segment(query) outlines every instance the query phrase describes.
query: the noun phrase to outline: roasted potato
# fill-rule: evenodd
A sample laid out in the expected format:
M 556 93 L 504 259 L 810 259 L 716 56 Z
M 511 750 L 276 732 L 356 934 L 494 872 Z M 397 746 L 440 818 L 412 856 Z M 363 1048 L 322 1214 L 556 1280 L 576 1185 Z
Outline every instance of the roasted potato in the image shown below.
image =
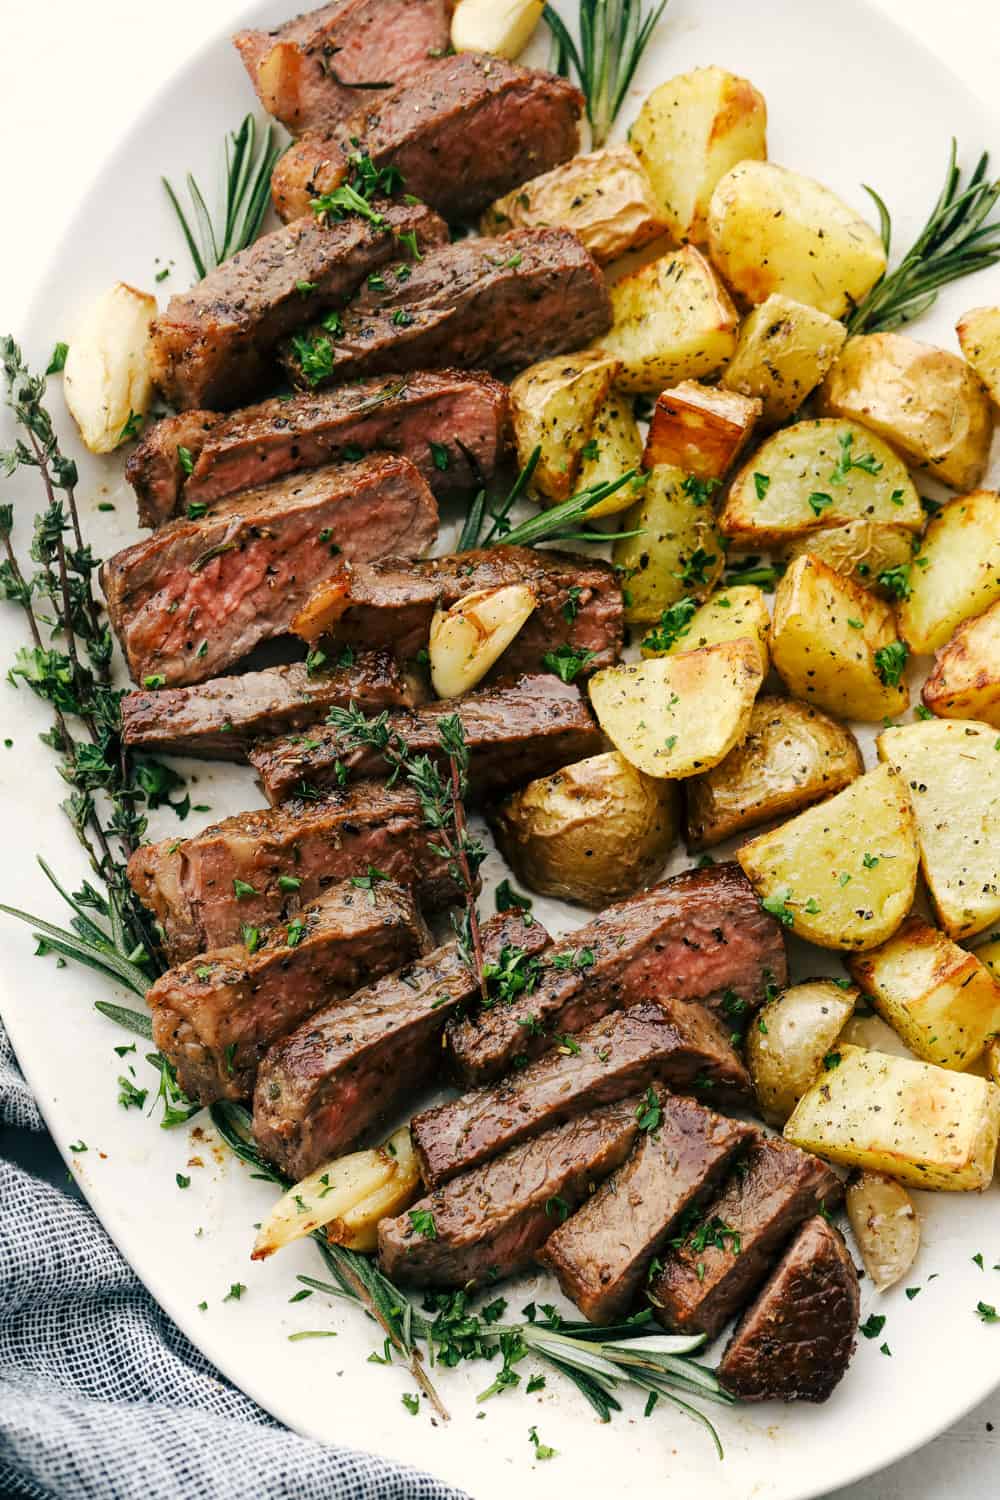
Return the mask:
M 928 653 L 942 647 L 963 620 L 982 613 L 1000 598 L 1000 492 L 982 490 L 950 500 L 931 520 L 909 576 L 909 595 L 901 602 L 898 613 L 900 633 L 913 652 Z
M 818 386 L 833 365 L 847 337 L 845 325 L 815 308 L 779 294 L 772 294 L 741 323 L 735 354 L 721 377 L 722 387 L 762 401 L 762 422 L 769 427 L 780 425 L 795 413 L 812 390 Z
M 961 317 L 956 329 L 959 343 L 964 357 L 986 388 L 994 402 L 1000 406 L 1000 307 L 981 307 L 972 309 Z
M 574 493 L 582 456 L 594 422 L 621 368 L 618 362 L 593 350 L 541 361 L 522 372 L 510 385 L 510 406 L 519 466 L 524 467 L 537 446 L 541 451 L 532 479 L 532 488 L 554 505 Z
M 799 1102 L 784 1129 L 785 1138 L 801 1148 L 841 1164 L 880 1171 L 917 1188 L 951 1191 L 981 1190 L 992 1181 L 1000 1121 L 1000 1087 L 972 1074 L 956 1073 L 928 1063 L 848 1046 L 841 1047 L 839 1065 L 824 1071 Z
M 792 425 L 766 440 L 745 462 L 732 481 L 719 520 L 720 531 L 743 547 L 781 546 L 807 534 L 861 519 L 919 531 L 925 520 L 919 497 L 904 465 L 881 440 L 853 422 L 809 420 Z
M 559 226 L 575 232 L 598 263 L 606 264 L 662 234 L 666 227 L 648 178 L 634 151 L 622 144 L 575 157 L 496 201 L 482 218 L 482 233 L 495 236 L 517 228 Z
M 854 988 L 841 988 L 831 979 L 814 979 L 788 988 L 763 1007 L 748 1030 L 746 1044 L 747 1062 L 763 1118 L 772 1125 L 782 1125 L 818 1075 L 824 1071 L 824 1059 L 830 1059 L 842 1030 L 852 1016 L 858 996 Z
M 870 225 L 831 190 L 812 179 L 768 161 L 742 161 L 721 178 L 712 195 L 709 211 L 709 255 L 731 289 L 752 304 L 761 304 L 775 292 L 814 307 L 838 320 L 860 302 L 886 269 L 886 255 L 880 237 Z
M 154 366 L 150 333 L 157 314 L 156 298 L 119 281 L 87 307 L 70 345 L 64 366 L 63 391 L 66 404 L 78 427 L 85 446 L 93 453 L 107 454 L 135 435 L 153 400 Z
M 845 1195 L 847 1215 L 867 1273 L 877 1291 L 887 1290 L 904 1276 L 915 1260 L 920 1244 L 920 1222 L 911 1198 L 901 1183 L 883 1172 L 861 1170 L 848 1184 Z
M 772 661 L 791 695 L 842 717 L 876 721 L 902 713 L 909 701 L 904 671 L 908 653 L 897 637 L 893 611 L 888 605 L 807 552 L 789 567 L 776 590 L 771 638 Z
M 703 481 L 721 481 L 750 437 L 761 411 L 761 401 L 688 380 L 660 394 L 653 412 L 643 458 L 645 468 L 668 464 L 681 468 Z
M 948 643 L 936 653 L 934 668 L 926 680 L 922 692 L 923 703 L 939 717 L 974 719 L 1000 729 L 1000 598 L 994 604 L 981 615 L 967 620 L 960 624 Z
M 715 377 L 724 367 L 734 352 L 739 318 L 728 294 L 708 261 L 695 249 L 687 245 L 623 277 L 610 288 L 614 326 L 601 342 L 602 351 L 623 364 L 617 382 L 625 391 L 655 393 L 683 380 Z
M 766 158 L 766 106 L 763 97 L 748 81 L 717 67 L 704 67 L 676 77 L 659 86 L 647 97 L 629 133 L 631 144 L 647 170 L 661 213 L 676 240 L 704 244 L 707 239 L 707 216 L 712 193 L 721 176 L 739 161 Z
M 993 412 L 984 388 L 968 364 L 957 355 L 896 333 L 878 333 L 850 338 L 820 388 L 817 401 L 823 415 L 858 421 L 884 438 L 908 460 L 951 487 L 963 491 L 974 488 L 985 472 L 992 437 Z
M 863 775 L 829 799 L 742 846 L 737 853 L 738 860 L 761 899 L 763 906 L 799 936 L 825 948 L 864 951 L 882 944 L 896 931 L 913 904 L 918 861 L 915 818 L 903 778 L 884 765 Z
M 499 848 L 523 886 L 540 894 L 596 908 L 640 890 L 657 875 L 678 835 L 678 790 L 671 782 L 646 776 L 615 751 L 586 759 L 530 784 L 507 799 L 491 814 L 490 821 Z
M 879 759 L 896 769 L 910 789 L 919 838 L 921 865 L 942 928 L 954 940 L 969 937 L 1000 921 L 1000 755 L 996 730 L 983 723 L 948 719 L 925 721 L 887 729 L 877 739 Z
M 442 699 L 459 697 L 480 682 L 510 644 L 535 609 L 537 601 L 535 593 L 524 584 L 510 584 L 491 589 L 480 589 L 464 596 L 448 608 L 437 607 L 431 621 L 428 645 L 429 666 L 435 694 Z
M 768 820 L 797 812 L 826 796 L 839 792 L 863 773 L 863 761 L 852 732 L 816 709 L 792 700 L 768 697 L 755 702 L 746 739 L 715 768 L 685 782 L 688 848 L 700 851 Z
M 964 1070 L 982 1054 L 988 1038 L 1000 1029 L 1000 987 L 982 962 L 915 915 L 886 943 L 870 953 L 853 956 L 848 965 L 855 980 L 871 998 L 877 1011 L 917 1056 L 943 1067 Z
M 768 641 L 770 628 L 770 618 L 763 592 L 755 586 L 734 586 L 715 593 L 683 623 L 676 627 L 670 617 L 641 642 L 641 651 L 644 658 L 693 650 L 725 641 L 747 638 L 755 642 L 759 648 L 762 675 L 766 676 L 769 665 Z
M 994 935 L 993 940 L 979 946 L 975 951 L 976 959 L 985 966 L 996 980 L 1000 981 L 1000 936 Z
M 902 598 L 910 587 L 909 581 L 916 533 L 902 526 L 858 519 L 809 533 L 794 540 L 784 551 L 785 558 L 791 562 L 806 553 L 812 554 L 840 575 L 877 591 L 884 597 Z
M 577 483 L 578 490 L 617 480 L 623 473 L 640 467 L 643 443 L 634 413 L 632 398 L 620 390 L 612 390 L 594 418 L 587 443 L 584 447 Z M 634 485 L 626 485 L 587 512 L 587 521 L 626 510 L 636 502 L 636 495 L 641 489 L 641 480 Z
M 694 775 L 718 763 L 746 734 L 752 706 L 763 679 L 758 649 L 751 640 L 739 639 L 668 657 L 605 669 L 592 676 L 589 686 L 592 704 L 604 732 L 626 759 L 650 776 L 675 779 Z
M 703 490 L 680 470 L 666 465 L 651 469 L 632 506 L 623 516 L 622 530 L 636 535 L 624 535 L 614 543 L 613 558 L 625 591 L 625 619 L 628 624 L 648 624 L 659 620 L 663 611 L 683 596 L 706 597 L 722 571 L 725 559 L 710 505 L 703 503 Z

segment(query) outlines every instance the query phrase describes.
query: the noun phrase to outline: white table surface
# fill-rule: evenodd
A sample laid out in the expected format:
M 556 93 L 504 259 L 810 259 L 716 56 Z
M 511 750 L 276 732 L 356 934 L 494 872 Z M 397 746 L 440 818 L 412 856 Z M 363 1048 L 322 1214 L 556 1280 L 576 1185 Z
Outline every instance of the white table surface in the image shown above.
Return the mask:
M 244 5 L 242 0 L 169 0 L 156 6 L 121 0 L 0 0 L 0 95 L 4 121 L 0 136 L 3 172 L 0 253 L 0 329 L 21 335 L 23 311 L 48 251 L 87 188 L 88 181 L 153 89 Z M 927 1447 L 883 1473 L 829 1497 L 833 1500 L 969 1500 L 996 1494 L 1000 1456 L 1000 1392 Z M 871 0 L 917 36 L 998 113 L 997 80 L 1000 76 L 1000 13 L 994 0 Z M 274 0 L 276 20 L 308 4 Z M 128 234 L 128 215 L 142 212 L 142 203 L 123 205 L 122 234 Z M 993 147 L 995 166 L 1000 168 L 1000 129 Z M 920 1380 L 920 1370 L 900 1370 L 902 1379 Z

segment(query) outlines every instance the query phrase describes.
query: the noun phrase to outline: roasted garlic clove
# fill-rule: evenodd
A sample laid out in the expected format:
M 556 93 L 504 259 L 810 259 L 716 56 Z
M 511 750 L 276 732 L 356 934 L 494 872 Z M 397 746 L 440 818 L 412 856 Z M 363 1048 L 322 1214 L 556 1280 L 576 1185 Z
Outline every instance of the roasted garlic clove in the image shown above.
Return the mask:
M 451 38 L 455 52 L 482 52 L 515 60 L 528 44 L 541 18 L 544 8 L 544 0 L 459 0 L 452 19 Z
M 153 392 L 149 356 L 149 333 L 157 312 L 156 298 L 119 282 L 89 305 L 71 344 L 64 368 L 64 392 L 66 403 L 78 426 L 86 447 L 93 453 L 108 453 L 136 434 L 151 402 Z
M 485 675 L 522 628 L 536 606 L 535 594 L 526 585 L 516 584 L 493 589 L 478 590 L 465 596 L 448 610 L 437 609 L 431 623 L 429 641 L 429 654 L 433 687 L 440 699 L 457 697 L 474 687 Z

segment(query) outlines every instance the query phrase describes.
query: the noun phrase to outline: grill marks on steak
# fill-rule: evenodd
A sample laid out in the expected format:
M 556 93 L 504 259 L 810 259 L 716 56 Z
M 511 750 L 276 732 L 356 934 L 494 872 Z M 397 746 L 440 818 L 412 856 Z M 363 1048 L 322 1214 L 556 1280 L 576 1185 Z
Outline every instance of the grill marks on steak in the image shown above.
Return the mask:
M 393 166 L 402 174 L 404 190 L 432 206 L 451 221 L 474 218 L 496 198 L 570 158 L 578 149 L 583 97 L 574 86 L 556 76 L 495 57 L 468 53 L 425 62 L 419 77 L 386 93 L 359 100 L 356 112 L 338 129 L 307 132 L 278 162 L 271 181 L 277 214 L 286 222 L 308 212 L 311 199 L 335 188 L 347 174 L 349 157 L 359 150 L 367 153 L 378 168 Z
M 316 1008 L 348 995 L 430 947 L 430 938 L 411 893 L 391 882 L 380 882 L 369 892 L 342 881 L 297 913 L 291 924 L 270 928 L 251 954 L 245 944 L 209 952 L 163 974 L 148 992 L 155 1042 L 176 1067 L 179 1082 L 187 1094 L 206 1105 L 219 1098 L 241 1099 L 250 1096 L 260 1062 L 269 1046 L 289 1032 Z
M 781 1139 L 759 1136 L 717 1198 L 704 1206 L 703 1221 L 720 1225 L 720 1234 L 693 1240 L 691 1235 L 662 1255 L 662 1268 L 650 1285 L 649 1294 L 656 1318 L 669 1332 L 703 1333 L 712 1340 L 763 1283 L 779 1251 L 801 1225 L 823 1206 L 835 1206 L 843 1192 L 841 1182 L 825 1164 Z
M 207 411 L 188 412 L 162 420 L 147 431 L 128 461 L 126 474 L 137 495 L 140 525 L 157 526 L 192 503 L 210 503 L 279 478 L 378 449 L 395 452 L 414 463 L 437 496 L 460 494 L 490 478 L 505 454 L 508 440 L 508 396 L 506 388 L 487 374 L 446 370 L 372 379 L 318 393 L 265 401 L 227 416 Z M 181 446 L 192 456 L 193 472 L 188 477 L 178 455 Z
M 762 910 L 740 867 L 732 863 L 683 872 L 646 892 L 613 905 L 567 939 L 566 953 L 576 956 L 566 970 L 547 969 L 533 993 L 456 1022 L 449 1029 L 449 1047 L 458 1076 L 466 1083 L 487 1083 L 504 1073 L 519 1054 L 535 1055 L 551 1046 L 553 1035 L 578 1032 L 608 1012 L 667 995 L 680 1001 L 697 1000 L 724 1016 L 728 1007 L 753 1008 L 761 1002 L 767 983 L 785 984 L 787 965 L 781 924 Z
M 392 735 L 399 735 L 413 754 L 427 755 L 444 764 L 438 729 L 442 718 L 458 717 L 470 755 L 469 774 L 473 792 L 498 791 L 547 773 L 567 763 L 597 753 L 603 742 L 584 695 L 575 684 L 565 684 L 549 672 L 525 675 L 513 684 L 483 689 L 460 698 L 390 712 L 386 725 Z M 355 779 L 388 776 L 394 768 L 381 754 L 368 747 L 354 745 L 350 736 L 329 725 L 317 725 L 308 736 L 286 736 L 257 745 L 248 753 L 270 803 L 276 804 L 305 787 L 320 789 Z
M 282 361 L 296 385 L 309 387 L 382 372 L 451 365 L 499 372 L 514 371 L 538 360 L 587 345 L 610 328 L 610 302 L 600 269 L 575 234 L 562 228 L 521 229 L 495 239 L 469 238 L 430 253 L 413 266 L 408 279 L 385 278 L 383 287 L 366 286 L 341 312 L 342 330 L 333 336 L 313 327 L 313 339 L 324 339 L 333 367 L 323 378 L 303 370 L 297 350 L 288 342 L 282 346 Z
M 264 236 L 213 270 L 190 290 L 173 296 L 152 329 L 150 349 L 152 377 L 163 394 L 177 408 L 232 407 L 276 383 L 276 347 L 280 340 L 334 308 L 342 307 L 372 273 L 401 258 L 400 235 L 407 235 L 423 254 L 449 242 L 445 221 L 422 204 L 397 203 L 384 199 L 376 203 L 380 225 L 355 214 L 327 224 L 310 215 Z
M 737 1152 L 754 1134 L 752 1128 L 711 1112 L 688 1098 L 677 1098 L 657 1088 L 658 1123 L 640 1132 L 629 1158 L 576 1213 L 550 1236 L 538 1259 L 557 1275 L 560 1287 L 592 1323 L 613 1323 L 628 1313 L 654 1257 L 666 1243 L 682 1215 L 710 1191 Z
M 665 999 L 644 1002 L 626 1011 L 609 1015 L 551 1052 L 492 1087 L 476 1090 L 417 1115 L 411 1125 L 424 1182 L 433 1187 L 528 1138 L 592 1108 L 634 1094 L 657 1080 L 673 1090 L 710 1089 L 713 1100 L 746 1101 L 750 1078 L 721 1028 L 701 1007 Z
M 744 1400 L 826 1401 L 843 1376 L 854 1352 L 860 1308 L 858 1274 L 840 1232 L 819 1216 L 806 1220 L 757 1300 L 746 1312 L 731 1337 L 718 1368 L 719 1381 L 732 1394 Z
M 426 1287 L 458 1288 L 486 1284 L 530 1266 L 559 1221 L 558 1203 L 570 1210 L 585 1200 L 592 1187 L 623 1161 L 637 1136 L 636 1098 L 607 1105 L 522 1144 L 426 1196 L 407 1213 L 379 1224 L 379 1261 L 384 1272 L 394 1281 Z M 413 1214 L 420 1209 L 433 1215 L 434 1237 L 422 1234 L 413 1227 Z
M 294 617 L 318 584 L 338 572 L 342 556 L 363 560 L 402 549 L 420 553 L 433 542 L 437 531 L 437 503 L 414 466 L 402 458 L 379 454 L 352 465 L 333 466 L 284 480 L 218 504 L 198 520 L 178 520 L 112 557 L 100 570 L 109 614 L 136 682 L 155 674 L 171 686 L 203 681 L 234 665 L 260 642 L 286 633 Z
M 402 885 L 412 886 L 423 911 L 436 911 L 460 898 L 444 859 L 432 849 L 436 836 L 426 827 L 418 797 L 408 789 L 363 782 L 318 802 L 295 800 L 280 807 L 232 816 L 185 840 L 167 840 L 139 848 L 129 861 L 128 877 L 138 897 L 162 924 L 169 961 L 176 964 L 203 952 L 239 943 L 242 925 L 261 927 L 287 920 L 337 881 L 366 875 L 371 866 Z M 291 894 L 280 883 L 282 875 L 301 882 Z
M 446 1020 L 477 993 L 474 974 L 452 942 L 353 996 L 350 1000 L 322 1009 L 269 1051 L 260 1069 L 254 1101 L 254 1135 L 264 1154 L 297 1180 L 328 1158 L 347 1148 L 429 1082 L 441 1057 L 440 1034 Z M 530 955 L 542 952 L 550 940 L 537 922 L 526 927 L 518 914 L 502 914 L 483 923 L 482 934 L 486 962 L 497 962 L 504 947 L 517 946 Z

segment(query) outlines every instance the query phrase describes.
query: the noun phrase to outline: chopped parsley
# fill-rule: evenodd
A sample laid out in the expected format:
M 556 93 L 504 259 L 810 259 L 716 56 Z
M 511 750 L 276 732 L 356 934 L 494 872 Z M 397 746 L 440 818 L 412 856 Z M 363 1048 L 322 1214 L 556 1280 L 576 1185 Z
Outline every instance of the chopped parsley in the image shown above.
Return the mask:
M 384 882 L 390 879 L 388 875 L 370 864 L 366 875 L 351 877 L 352 886 L 367 891 L 370 904 L 374 906 L 376 899 L 376 887 L 380 882 Z
M 194 465 L 194 459 L 190 449 L 180 444 L 176 450 L 179 464 L 184 474 L 189 476 L 193 473 Z
M 662 1120 L 662 1108 L 658 1097 L 651 1085 L 647 1090 L 636 1110 L 636 1118 L 639 1128 L 648 1133 L 653 1133 L 658 1130 Z
M 63 371 L 69 350 L 68 344 L 60 341 L 56 343 L 45 372 L 46 376 L 54 375 Z
M 814 492 L 809 495 L 808 500 L 809 505 L 814 514 L 819 517 L 825 509 L 832 507 L 833 503 L 833 497 L 827 493 L 823 492 Z
M 771 481 L 770 476 L 756 471 L 753 476 L 756 497 L 760 502 L 764 499 L 768 491 Z
M 505 878 L 495 887 L 494 898 L 496 911 L 500 913 L 510 910 L 520 910 L 523 914 L 527 926 L 531 921 L 530 914 L 533 904 L 532 899 L 517 891 L 510 883 L 509 879 Z
M 332 343 L 329 338 L 321 334 L 311 337 L 305 334 L 295 334 L 291 340 L 292 348 L 297 359 L 302 376 L 309 384 L 314 386 L 331 377 L 334 369 L 334 355 Z
M 881 1333 L 886 1321 L 885 1315 L 873 1314 L 869 1315 L 866 1321 L 860 1324 L 859 1330 L 866 1339 L 874 1340 Z
M 560 1223 L 565 1222 L 571 1211 L 569 1203 L 557 1193 L 546 1200 L 544 1207 L 546 1215 L 550 1217 L 557 1217 Z
M 709 571 L 717 561 L 717 555 L 708 553 L 702 547 L 697 547 L 690 557 L 682 561 L 680 570 L 674 574 L 686 587 L 697 586 L 707 586 L 709 579 Z
M 558 1450 L 544 1443 L 539 1439 L 536 1426 L 532 1426 L 529 1430 L 529 1439 L 534 1447 L 536 1460 L 548 1460 L 558 1455 Z
M 430 440 L 429 447 L 434 467 L 441 472 L 445 472 L 449 470 L 451 459 L 447 445 Z
M 413 1232 L 420 1235 L 426 1239 L 435 1240 L 438 1236 L 432 1211 L 423 1209 L 416 1209 L 409 1212 L 410 1225 Z
M 178 1171 L 175 1175 L 176 1184 L 179 1189 L 186 1189 L 190 1186 L 191 1178 L 182 1174 Z
M 790 927 L 794 925 L 794 913 L 788 904 L 792 893 L 786 888 L 784 891 L 762 899 L 761 904 L 762 908 L 777 919 L 784 925 Z
M 234 894 L 237 900 L 241 901 L 257 894 L 256 889 L 250 884 L 237 877 L 233 879 L 233 888 Z
M 529 955 L 526 951 L 518 946 L 505 944 L 502 948 L 497 962 L 483 964 L 483 974 L 487 987 L 486 1008 L 490 1007 L 497 1003 L 510 1004 L 520 995 L 533 993 L 542 971 L 542 964 L 538 957 Z
M 567 643 L 563 643 L 552 651 L 545 653 L 542 659 L 542 665 L 566 683 L 571 683 L 597 654 L 591 650 L 576 650 Z
M 642 649 L 654 652 L 667 652 L 680 639 L 689 633 L 691 621 L 698 608 L 697 601 L 690 597 L 684 597 L 662 612 L 659 624 L 641 643 Z
M 895 597 L 901 600 L 907 600 L 912 592 L 910 580 L 911 564 L 906 564 L 883 570 L 877 575 L 877 582 Z
M 300 945 L 306 933 L 306 923 L 302 917 L 295 917 L 288 925 L 286 932 L 286 946 L 294 948 Z
M 299 890 L 302 884 L 302 878 L 283 874 L 278 877 L 277 883 L 280 889 L 285 892 L 294 892 Z
M 1000 1317 L 995 1306 L 980 1300 L 977 1304 L 976 1311 L 982 1322 L 987 1323 L 993 1323 L 1000 1321 Z
M 835 466 L 829 477 L 829 483 L 837 485 L 844 483 L 852 469 L 862 470 L 873 476 L 880 473 L 883 466 L 871 452 L 855 458 L 852 453 L 854 433 L 849 431 L 842 434 L 839 439 L 840 452 Z
M 694 475 L 687 475 L 680 486 L 682 491 L 696 507 L 701 507 L 708 503 L 716 489 L 720 487 L 721 481 L 713 478 L 707 479 L 700 479 Z M 757 498 L 763 498 L 761 494 Z
M 896 640 L 874 652 L 874 664 L 879 678 L 886 686 L 894 687 L 899 684 L 908 659 L 908 646 L 901 640 Z
M 571 624 L 576 620 L 579 610 L 579 601 L 583 592 L 580 586 L 573 585 L 568 589 L 566 601 L 562 607 L 562 613 L 565 620 Z
M 412 1415 L 417 1415 L 419 1411 L 419 1400 L 418 1396 L 410 1392 L 404 1392 L 401 1397 L 402 1403 L 407 1410 Z
M 232 1284 L 223 1301 L 239 1301 L 247 1289 L 246 1285 L 238 1282 Z

